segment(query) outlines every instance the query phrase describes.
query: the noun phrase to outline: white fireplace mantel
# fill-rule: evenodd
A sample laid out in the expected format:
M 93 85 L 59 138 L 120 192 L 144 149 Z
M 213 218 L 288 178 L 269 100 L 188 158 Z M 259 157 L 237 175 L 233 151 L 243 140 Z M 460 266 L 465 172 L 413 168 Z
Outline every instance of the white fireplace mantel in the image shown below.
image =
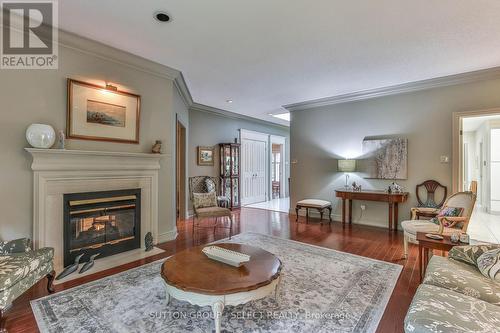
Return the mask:
M 54 265 L 57 272 L 63 268 L 63 194 L 141 188 L 141 246 L 144 247 L 144 237 L 147 232 L 152 232 L 155 244 L 158 239 L 158 178 L 161 158 L 165 155 L 157 154 L 74 150 L 52 149 L 44 149 L 24 148 L 32 156 L 33 184 L 34 188 L 33 241 L 35 248 L 48 246 L 55 248 Z

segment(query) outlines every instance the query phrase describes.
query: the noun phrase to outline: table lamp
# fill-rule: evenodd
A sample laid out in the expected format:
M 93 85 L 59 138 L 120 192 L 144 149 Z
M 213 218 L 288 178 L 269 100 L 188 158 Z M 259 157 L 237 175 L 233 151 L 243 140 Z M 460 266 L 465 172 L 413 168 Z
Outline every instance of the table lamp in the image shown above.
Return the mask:
M 349 176 L 348 172 L 354 172 L 356 168 L 356 160 L 350 159 L 345 159 L 341 160 L 338 160 L 338 172 L 344 172 L 346 177 L 346 181 L 345 188 L 347 191 L 349 188 L 348 182 Z

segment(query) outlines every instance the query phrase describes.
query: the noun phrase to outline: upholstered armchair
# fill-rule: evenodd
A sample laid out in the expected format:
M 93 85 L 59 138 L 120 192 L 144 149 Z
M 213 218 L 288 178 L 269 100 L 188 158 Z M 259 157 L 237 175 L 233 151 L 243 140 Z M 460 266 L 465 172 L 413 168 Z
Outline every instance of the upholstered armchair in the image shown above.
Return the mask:
M 207 218 L 215 218 L 215 224 L 208 227 L 213 229 L 215 235 L 216 228 L 222 228 L 229 229 L 229 239 L 232 235 L 232 230 L 233 218 L 231 210 L 227 208 L 228 204 L 228 198 L 219 195 L 218 179 L 214 177 L 204 176 L 189 177 L 189 185 L 190 197 L 193 207 L 193 227 L 192 231 L 194 239 L 195 228 L 200 228 L 200 220 Z M 225 217 L 229 218 L 229 227 L 226 227 L 223 220 Z M 222 217 L 222 221 L 218 220 Z
M 46 276 L 48 280 L 47 288 L 50 294 L 54 291 L 52 283 L 53 283 L 55 272 L 53 268 L 53 258 L 54 252 L 53 248 L 44 248 L 36 250 L 31 250 L 29 240 L 25 238 L 6 242 L 0 242 L 0 325 L 3 323 L 2 318 L 2 313 L 8 308 L 14 300 L 29 289 L 40 280 Z
M 455 232 L 466 232 L 474 207 L 476 199 L 476 195 L 470 191 L 465 192 L 459 192 L 454 194 L 447 198 L 443 205 L 443 207 L 436 217 L 430 220 L 410 220 L 402 222 L 402 227 L 404 231 L 404 254 L 407 258 L 408 248 L 408 243 L 418 244 L 416 237 L 417 232 L 445 234 L 451 234 Z M 454 211 L 458 213 L 456 216 L 448 216 L 447 211 Z

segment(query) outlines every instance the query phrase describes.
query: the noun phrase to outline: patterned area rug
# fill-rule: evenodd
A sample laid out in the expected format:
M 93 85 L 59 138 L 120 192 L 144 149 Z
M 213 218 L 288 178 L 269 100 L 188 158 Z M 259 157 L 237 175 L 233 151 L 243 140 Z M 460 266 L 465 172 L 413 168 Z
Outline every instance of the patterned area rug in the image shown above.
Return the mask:
M 226 306 L 222 320 L 222 330 L 229 332 L 375 332 L 401 270 L 402 266 L 302 243 L 254 233 L 245 233 L 233 237 L 230 241 L 260 247 L 278 256 L 283 262 L 283 277 L 278 302 L 272 296 L 235 307 Z M 31 302 L 39 328 L 43 332 L 212 332 L 214 328 L 211 308 L 194 306 L 174 299 L 167 306 L 163 283 L 159 273 L 162 261 L 153 263 L 42 298 Z

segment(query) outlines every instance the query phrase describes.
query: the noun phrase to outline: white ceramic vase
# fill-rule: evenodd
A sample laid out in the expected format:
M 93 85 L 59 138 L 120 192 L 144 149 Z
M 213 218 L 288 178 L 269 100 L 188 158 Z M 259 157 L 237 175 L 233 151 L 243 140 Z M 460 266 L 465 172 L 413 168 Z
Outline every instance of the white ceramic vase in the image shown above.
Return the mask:
M 28 142 L 32 147 L 37 148 L 41 148 L 46 149 L 52 147 L 54 143 L 56 138 L 56 134 L 54 130 L 50 125 L 40 124 L 31 124 L 26 131 L 26 138 Z

